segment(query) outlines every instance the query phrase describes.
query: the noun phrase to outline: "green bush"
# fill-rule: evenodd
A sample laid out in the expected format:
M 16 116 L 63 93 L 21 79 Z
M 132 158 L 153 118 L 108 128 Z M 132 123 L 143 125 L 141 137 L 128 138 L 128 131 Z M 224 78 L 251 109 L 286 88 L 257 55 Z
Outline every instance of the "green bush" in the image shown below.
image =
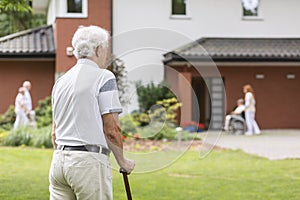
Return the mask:
M 148 111 L 151 107 L 157 104 L 157 101 L 174 97 L 176 96 L 171 92 L 170 88 L 167 83 L 163 82 L 160 82 L 162 83 L 155 85 L 152 81 L 150 84 L 146 85 L 142 85 L 142 83 L 140 82 L 138 82 L 135 84 L 138 97 L 138 100 L 140 112 L 144 112 Z
M 2 115 L 0 115 L 0 129 L 9 130 L 12 128 L 16 117 L 16 115 L 14 111 L 15 108 L 14 105 L 10 105 L 7 111 Z
M 135 122 L 140 126 L 145 126 L 149 124 L 150 122 L 150 118 L 148 114 L 144 113 L 143 113 L 136 112 L 132 114 L 132 117 Z
M 137 130 L 140 135 L 141 139 L 142 138 L 153 140 L 158 140 L 165 139 L 172 140 L 176 139 L 177 131 L 176 133 L 175 127 L 173 124 L 156 122 L 148 125 L 149 126 L 139 127 Z
M 38 129 L 34 129 L 32 132 L 31 143 L 30 141 L 30 146 L 32 146 L 40 148 L 51 148 L 52 146 L 52 140 L 51 133 L 52 127 L 50 126 L 46 126 L 48 127 L 43 127 Z
M 4 130 L 0 130 L 0 145 L 3 145 L 4 143 L 4 142 L 9 134 L 9 131 Z
M 183 105 L 174 97 L 166 99 L 165 99 L 158 101 L 157 100 L 157 104 L 156 109 L 151 109 L 153 110 L 148 111 L 151 119 L 161 120 L 165 121 L 169 123 L 177 123 L 177 113 L 178 109 Z
M 38 104 L 38 105 L 35 110 L 36 113 L 37 127 L 44 127 L 48 126 L 52 124 L 52 109 L 51 100 L 51 96 L 49 96 L 44 99 L 39 101 Z
M 9 132 L 1 132 L 0 135 L 0 144 L 7 146 L 20 146 L 24 145 L 27 146 L 31 146 L 41 148 L 50 148 L 52 147 L 51 134 L 51 126 L 40 128 L 38 129 L 30 127 L 21 127 L 16 130 L 13 130 Z
M 181 136 L 181 140 L 184 141 L 198 140 L 202 140 L 201 134 L 197 133 L 191 133 L 187 131 L 182 131 Z M 178 136 L 175 137 L 178 138 Z
M 31 132 L 30 128 L 26 127 L 21 127 L 16 130 L 11 131 L 4 140 L 4 145 L 7 146 L 17 146 L 24 145 L 29 146 L 31 139 Z
M 131 133 L 136 133 L 137 130 L 136 127 L 139 126 L 139 123 L 135 121 L 134 120 L 132 116 L 133 115 L 128 114 L 128 115 L 123 116 L 119 118 L 121 129 L 125 134 L 125 135 Z

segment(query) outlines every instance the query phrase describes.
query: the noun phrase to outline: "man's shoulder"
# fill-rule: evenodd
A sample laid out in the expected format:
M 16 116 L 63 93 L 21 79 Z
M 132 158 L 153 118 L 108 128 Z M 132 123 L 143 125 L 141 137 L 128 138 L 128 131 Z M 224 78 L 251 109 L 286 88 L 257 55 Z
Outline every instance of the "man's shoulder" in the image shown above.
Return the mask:
M 101 71 L 101 75 L 104 79 L 103 78 L 104 82 L 105 82 L 112 79 L 116 79 L 115 75 L 114 74 L 114 73 L 109 70 L 105 69 L 100 69 Z
M 115 77 L 115 75 L 113 74 L 114 73 L 107 69 L 100 69 L 102 72 L 104 76 L 113 77 Z

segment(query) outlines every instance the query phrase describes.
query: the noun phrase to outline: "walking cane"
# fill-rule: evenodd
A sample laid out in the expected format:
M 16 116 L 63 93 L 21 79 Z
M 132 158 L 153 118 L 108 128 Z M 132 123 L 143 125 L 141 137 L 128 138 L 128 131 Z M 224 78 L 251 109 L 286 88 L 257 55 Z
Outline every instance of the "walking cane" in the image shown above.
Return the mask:
M 129 183 L 127 173 L 124 169 L 120 168 L 120 173 L 124 174 L 123 175 L 123 178 L 126 191 L 127 197 L 128 200 L 132 200 L 131 192 Z

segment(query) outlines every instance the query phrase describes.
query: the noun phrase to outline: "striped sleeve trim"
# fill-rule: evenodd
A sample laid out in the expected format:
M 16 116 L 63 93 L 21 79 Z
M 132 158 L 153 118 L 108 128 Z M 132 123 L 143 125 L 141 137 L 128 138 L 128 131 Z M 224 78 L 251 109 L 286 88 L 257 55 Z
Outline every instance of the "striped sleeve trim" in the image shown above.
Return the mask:
M 109 80 L 100 88 L 99 93 L 104 92 L 118 90 L 117 85 L 116 79 L 111 79 Z
M 122 111 L 122 108 L 118 108 L 114 109 L 110 109 L 109 112 L 110 113 L 122 113 L 123 109 Z

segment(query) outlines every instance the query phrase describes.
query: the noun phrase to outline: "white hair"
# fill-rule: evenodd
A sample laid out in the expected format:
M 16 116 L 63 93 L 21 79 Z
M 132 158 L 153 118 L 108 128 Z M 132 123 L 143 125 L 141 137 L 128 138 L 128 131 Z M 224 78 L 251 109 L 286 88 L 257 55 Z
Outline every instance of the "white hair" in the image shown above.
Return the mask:
M 72 39 L 72 45 L 74 49 L 73 53 L 77 59 L 79 58 L 92 57 L 95 55 L 97 46 L 100 46 L 104 48 L 108 48 L 109 32 L 104 29 L 97 26 L 88 26 L 87 27 L 81 26 L 78 28 L 74 35 Z
M 27 89 L 28 90 L 32 89 L 31 88 L 31 82 L 29 81 L 24 81 L 23 83 L 23 87 Z

